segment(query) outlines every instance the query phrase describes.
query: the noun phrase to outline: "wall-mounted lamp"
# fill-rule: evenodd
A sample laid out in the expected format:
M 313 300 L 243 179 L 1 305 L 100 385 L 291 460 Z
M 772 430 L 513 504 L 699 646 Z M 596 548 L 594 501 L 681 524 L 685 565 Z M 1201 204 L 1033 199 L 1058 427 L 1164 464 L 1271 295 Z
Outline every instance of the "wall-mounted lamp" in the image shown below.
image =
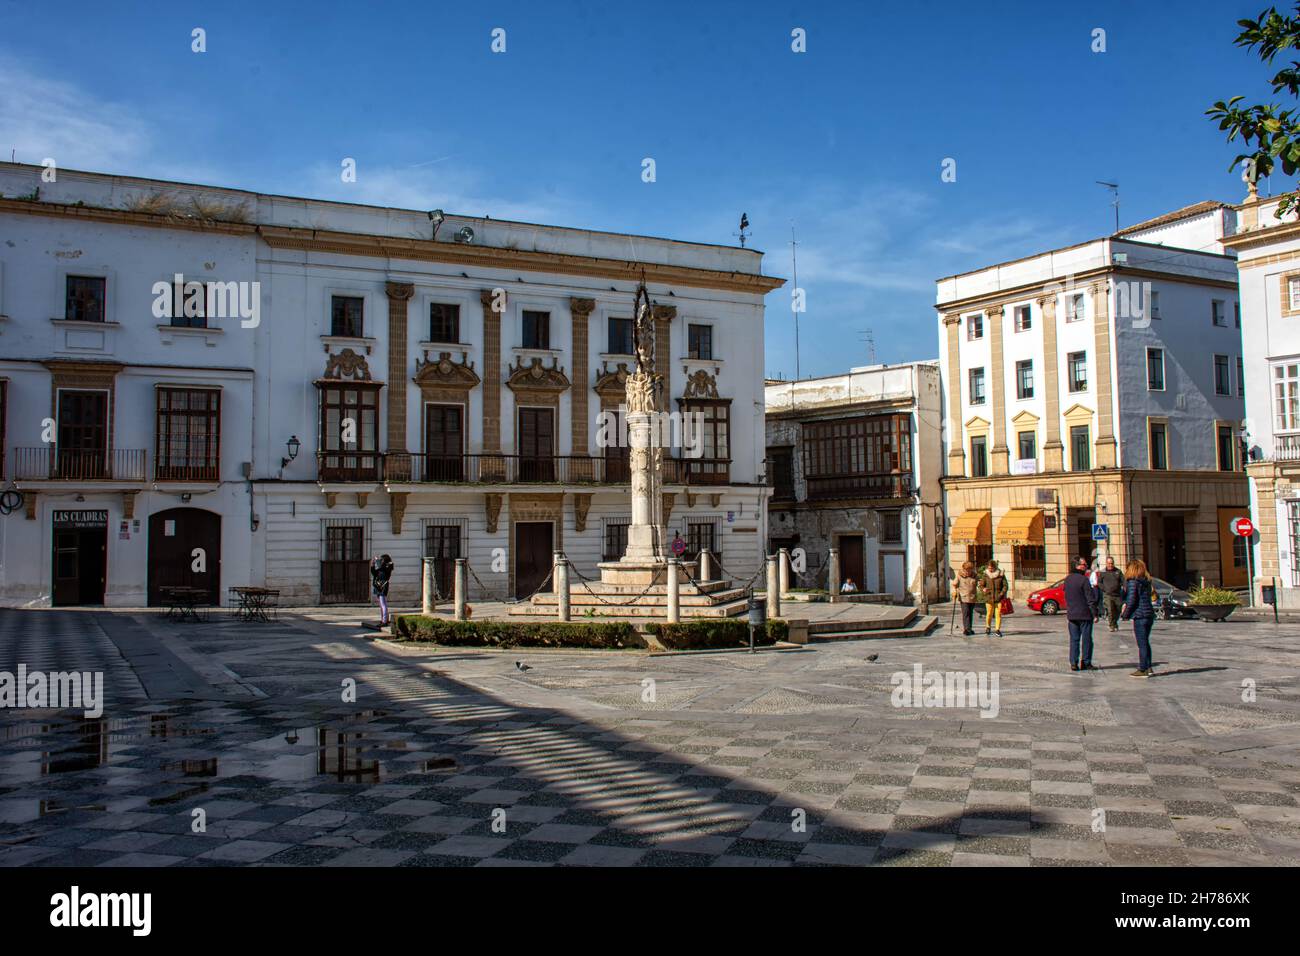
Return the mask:
M 288 454 L 288 458 L 282 458 L 281 468 L 287 467 L 288 464 L 295 460 L 300 450 L 301 443 L 295 434 L 286 442 L 286 446 Z
M 442 209 L 437 209 L 429 211 L 427 215 L 433 226 L 431 239 L 436 240 L 437 231 L 446 218 Z

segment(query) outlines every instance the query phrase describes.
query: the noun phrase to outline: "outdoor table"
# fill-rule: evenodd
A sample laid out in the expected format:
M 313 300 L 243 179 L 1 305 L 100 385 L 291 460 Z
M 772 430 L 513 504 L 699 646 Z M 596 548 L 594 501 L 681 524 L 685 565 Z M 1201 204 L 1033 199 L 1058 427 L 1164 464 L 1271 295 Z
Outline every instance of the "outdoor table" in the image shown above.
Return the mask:
M 228 589 L 236 598 L 235 614 L 242 620 L 269 622 L 274 614 L 280 590 L 260 587 L 239 586 Z
M 170 618 L 174 615 L 177 621 L 203 622 L 198 608 L 207 606 L 208 589 L 188 586 L 170 586 L 159 589 L 169 605 L 165 616 Z

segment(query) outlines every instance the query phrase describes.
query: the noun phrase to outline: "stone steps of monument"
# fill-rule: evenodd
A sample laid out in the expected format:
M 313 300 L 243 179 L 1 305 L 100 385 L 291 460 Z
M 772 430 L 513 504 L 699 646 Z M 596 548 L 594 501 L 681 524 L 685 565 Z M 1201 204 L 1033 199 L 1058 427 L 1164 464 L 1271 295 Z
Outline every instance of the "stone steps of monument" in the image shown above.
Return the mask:
M 810 621 L 808 627 L 810 637 L 841 632 L 857 632 L 905 627 L 911 625 L 918 615 L 918 609 L 914 607 L 898 607 L 891 613 L 867 619 L 835 619 L 820 621 Z
M 809 638 L 810 642 L 924 637 L 936 628 L 939 622 L 938 617 L 931 615 L 923 615 L 916 618 L 903 627 L 896 626 L 863 628 L 859 625 L 853 629 L 831 632 L 810 633 Z
M 571 620 L 577 622 L 593 619 L 615 618 L 648 619 L 662 621 L 666 618 L 666 604 L 650 604 L 639 602 L 628 605 L 611 604 L 607 605 L 593 604 L 581 606 L 571 605 Z M 744 599 L 712 604 L 680 605 L 679 612 L 682 619 L 735 617 L 744 614 L 748 607 L 748 601 Z M 509 612 L 511 616 L 540 618 L 555 621 L 558 610 L 554 604 L 522 603 L 511 608 Z M 591 616 L 584 613 L 589 608 L 594 612 Z
M 612 589 L 607 586 L 593 585 L 590 591 L 584 587 L 573 587 L 570 592 L 570 607 L 604 604 L 608 601 L 625 602 L 637 598 L 639 602 L 661 607 L 667 607 L 667 592 L 662 586 L 648 590 L 641 588 L 624 588 Z M 701 606 L 731 602 L 743 598 L 745 592 L 737 587 L 708 593 L 693 593 L 683 589 L 679 594 L 680 607 Z M 558 607 L 558 596 L 548 591 L 533 596 L 532 603 L 549 607 Z

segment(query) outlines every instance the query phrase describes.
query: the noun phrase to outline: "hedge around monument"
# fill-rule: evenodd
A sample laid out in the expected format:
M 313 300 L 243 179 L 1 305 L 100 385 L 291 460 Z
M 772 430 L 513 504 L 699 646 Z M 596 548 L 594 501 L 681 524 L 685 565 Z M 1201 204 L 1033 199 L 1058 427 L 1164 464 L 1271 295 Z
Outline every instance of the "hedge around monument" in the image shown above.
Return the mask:
M 454 647 L 565 647 L 607 649 L 647 648 L 645 638 L 628 622 L 524 622 L 502 621 L 450 621 L 418 615 L 400 615 L 395 618 L 394 636 L 404 641 L 425 642 Z
M 749 646 L 749 628 L 746 619 L 730 618 L 713 619 L 695 619 L 672 624 L 655 622 L 648 625 L 647 630 L 665 647 L 672 650 L 712 649 L 730 649 Z M 775 619 L 766 621 L 766 628 L 758 629 L 755 634 L 755 646 L 768 646 L 788 638 L 788 626 L 784 620 Z

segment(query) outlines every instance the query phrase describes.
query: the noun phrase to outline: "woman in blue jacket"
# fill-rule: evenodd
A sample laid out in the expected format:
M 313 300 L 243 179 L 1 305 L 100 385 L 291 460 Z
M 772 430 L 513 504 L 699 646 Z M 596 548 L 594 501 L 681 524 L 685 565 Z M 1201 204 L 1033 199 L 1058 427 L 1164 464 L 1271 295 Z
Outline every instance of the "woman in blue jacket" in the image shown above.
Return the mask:
M 1128 564 L 1125 570 L 1126 579 L 1124 605 L 1122 616 L 1124 620 L 1132 620 L 1139 656 L 1139 667 L 1129 676 L 1147 678 L 1153 676 L 1150 634 L 1155 618 L 1155 613 L 1152 600 L 1153 587 L 1145 562 L 1135 559 Z

